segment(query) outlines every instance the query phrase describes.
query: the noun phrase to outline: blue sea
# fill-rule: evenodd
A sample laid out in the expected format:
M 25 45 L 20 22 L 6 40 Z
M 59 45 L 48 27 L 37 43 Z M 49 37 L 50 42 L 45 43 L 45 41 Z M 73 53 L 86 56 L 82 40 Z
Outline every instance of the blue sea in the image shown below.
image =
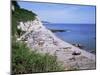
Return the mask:
M 63 30 L 67 30 L 63 32 L 59 32 L 53 33 L 61 39 L 72 44 L 80 44 L 84 47 L 82 48 L 90 52 L 93 51 L 95 52 L 96 48 L 96 27 L 95 29 L 96 25 L 94 24 L 56 24 L 46 23 L 48 24 L 44 24 L 48 29 Z

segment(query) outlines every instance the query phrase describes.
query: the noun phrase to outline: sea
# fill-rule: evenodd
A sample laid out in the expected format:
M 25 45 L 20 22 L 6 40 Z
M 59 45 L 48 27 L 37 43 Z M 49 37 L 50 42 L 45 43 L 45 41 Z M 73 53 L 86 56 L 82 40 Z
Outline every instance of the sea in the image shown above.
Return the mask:
M 87 51 L 95 54 L 96 50 L 96 24 L 72 24 L 58 23 L 44 23 L 44 24 L 48 29 L 59 30 L 66 30 L 63 32 L 54 32 L 55 35 L 61 39 L 69 43 L 74 44 L 80 44 L 84 47 L 82 48 Z

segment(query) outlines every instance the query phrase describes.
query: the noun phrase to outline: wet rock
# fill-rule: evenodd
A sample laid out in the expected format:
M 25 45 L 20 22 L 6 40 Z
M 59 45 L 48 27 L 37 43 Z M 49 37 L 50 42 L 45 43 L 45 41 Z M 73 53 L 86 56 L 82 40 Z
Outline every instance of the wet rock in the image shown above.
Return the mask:
M 91 50 L 90 53 L 96 54 L 96 51 L 95 50 Z
M 83 49 L 83 46 L 80 44 L 73 44 L 73 45 L 82 49 Z
M 75 51 L 71 54 L 74 55 L 81 55 L 81 52 Z

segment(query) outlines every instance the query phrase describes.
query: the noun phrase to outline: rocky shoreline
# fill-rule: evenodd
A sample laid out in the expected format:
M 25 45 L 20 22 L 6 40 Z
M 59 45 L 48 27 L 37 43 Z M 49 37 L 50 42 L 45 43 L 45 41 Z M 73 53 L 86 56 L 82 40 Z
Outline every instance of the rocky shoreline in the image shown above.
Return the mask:
M 33 50 L 37 50 L 37 52 L 44 53 L 42 54 L 49 53 L 51 55 L 53 55 L 57 57 L 57 59 L 58 63 L 63 64 L 61 65 L 65 67 L 65 70 L 78 69 L 78 70 L 83 69 L 94 69 L 96 68 L 95 61 L 95 55 L 79 48 L 64 41 L 60 39 L 52 33 L 53 32 L 49 30 L 43 25 L 38 17 L 35 17 L 37 18 L 33 21 L 24 22 L 20 22 L 20 25 L 19 23 L 18 28 L 22 30 L 22 31 L 26 31 L 26 33 L 25 33 L 19 38 L 17 39 L 20 40 L 25 40 L 25 41 L 29 47 L 30 48 Z

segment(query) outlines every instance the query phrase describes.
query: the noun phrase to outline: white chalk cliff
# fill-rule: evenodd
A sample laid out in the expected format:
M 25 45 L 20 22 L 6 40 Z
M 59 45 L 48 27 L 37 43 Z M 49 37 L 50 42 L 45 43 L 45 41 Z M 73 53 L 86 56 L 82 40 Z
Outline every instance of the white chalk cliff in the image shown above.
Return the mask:
M 33 50 L 37 50 L 37 52 L 44 53 L 48 53 L 52 55 L 55 55 L 57 58 L 58 63 L 63 64 L 61 65 L 65 67 L 65 70 L 76 69 L 76 68 L 79 69 L 95 69 L 96 65 L 95 67 L 95 55 L 85 51 L 86 50 L 79 49 L 79 48 L 72 45 L 62 40 L 57 37 L 49 30 L 44 26 L 43 25 L 38 17 L 36 17 L 36 19 L 32 21 L 22 22 L 19 23 L 18 28 L 18 29 L 22 29 L 21 30 L 26 32 L 19 38 L 18 39 L 18 40 L 22 40 L 24 39 L 28 46 Z

